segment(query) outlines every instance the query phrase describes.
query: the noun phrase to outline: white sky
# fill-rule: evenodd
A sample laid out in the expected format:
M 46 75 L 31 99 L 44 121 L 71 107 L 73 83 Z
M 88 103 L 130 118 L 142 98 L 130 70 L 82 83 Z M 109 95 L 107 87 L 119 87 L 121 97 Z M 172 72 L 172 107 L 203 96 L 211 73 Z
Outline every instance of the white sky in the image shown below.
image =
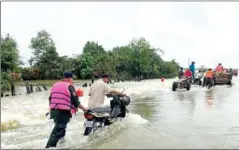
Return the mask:
M 111 2 L 94 2 L 96 3 L 77 2 L 2 2 L 1 11 L 1 33 L 4 34 L 8 33 L 15 38 L 19 45 L 20 54 L 25 63 L 31 56 L 31 51 L 28 47 L 30 43 L 30 39 L 36 36 L 37 32 L 45 28 L 51 35 L 56 44 L 57 50 L 60 55 L 69 55 L 81 53 L 84 45 L 88 40 L 98 41 L 106 50 L 111 49 L 115 46 L 119 46 L 127 44 L 134 37 L 144 36 L 152 46 L 163 49 L 166 54 L 162 57 L 167 60 L 176 59 L 182 66 L 188 66 L 188 57 L 192 60 L 196 61 L 196 67 L 203 65 L 214 68 L 219 61 L 226 67 L 238 67 L 239 64 L 237 60 L 239 55 L 239 2 L 209 2 L 205 3 L 201 2 Z

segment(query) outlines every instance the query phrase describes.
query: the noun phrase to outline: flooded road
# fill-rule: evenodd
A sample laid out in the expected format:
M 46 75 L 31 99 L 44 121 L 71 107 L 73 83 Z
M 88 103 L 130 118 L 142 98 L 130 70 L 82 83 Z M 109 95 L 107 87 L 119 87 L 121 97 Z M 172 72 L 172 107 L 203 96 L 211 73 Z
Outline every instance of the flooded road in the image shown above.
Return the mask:
M 97 134 L 91 139 L 83 138 L 83 116 L 82 111 L 75 116 L 68 125 L 66 136 L 66 140 L 63 144 L 59 144 L 57 148 L 76 148 L 113 149 L 127 149 L 135 148 L 139 149 L 156 148 L 229 148 L 239 148 L 239 89 L 239 78 L 233 78 L 233 87 L 225 86 L 217 86 L 210 90 L 194 85 L 190 91 L 182 90 L 172 92 L 171 88 L 172 80 L 166 80 L 165 83 L 161 83 L 160 80 L 150 80 L 138 82 L 132 82 L 116 83 L 112 85 L 114 88 L 121 89 L 126 85 L 128 88 L 127 93 L 131 98 L 131 103 L 129 107 L 130 113 L 126 119 L 116 124 L 109 129 L 105 129 Z M 44 148 L 53 127 L 53 122 L 44 116 L 48 109 L 48 101 L 49 91 L 37 93 L 27 95 L 23 95 L 16 97 L 8 97 L 1 100 L 1 124 L 10 129 L 1 133 L 1 148 Z M 81 99 L 83 104 L 87 105 L 88 96 Z M 83 92 L 87 95 L 89 89 L 87 87 Z M 106 105 L 109 105 L 109 99 L 107 99 Z

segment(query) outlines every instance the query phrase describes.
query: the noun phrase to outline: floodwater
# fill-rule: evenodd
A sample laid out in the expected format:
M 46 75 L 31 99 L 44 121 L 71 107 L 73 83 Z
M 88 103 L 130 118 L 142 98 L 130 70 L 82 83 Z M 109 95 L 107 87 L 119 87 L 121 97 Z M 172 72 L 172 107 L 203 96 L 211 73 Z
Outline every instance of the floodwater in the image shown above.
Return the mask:
M 221 86 L 217 86 L 210 90 L 194 85 L 190 91 L 182 90 L 172 92 L 171 87 L 173 79 L 167 80 L 163 83 L 159 80 L 149 80 L 138 82 L 122 82 L 113 84 L 113 88 L 121 89 L 126 85 L 128 88 L 127 93 L 131 98 L 131 103 L 129 107 L 130 114 L 124 120 L 115 124 L 108 129 L 99 130 L 94 137 L 88 138 L 83 136 L 84 127 L 83 126 L 84 119 L 81 110 L 77 115 L 73 117 L 67 128 L 67 131 L 64 143 L 59 143 L 57 148 L 75 148 L 114 149 L 129 149 L 178 148 L 217 148 L 234 149 L 239 148 L 239 78 L 234 77 L 232 87 L 225 85 Z M 1 131 L 1 148 L 36 148 L 34 149 L 44 148 L 53 127 L 53 121 L 48 119 L 44 116 L 48 109 L 48 101 L 49 91 L 41 92 L 27 95 L 25 94 L 15 97 L 6 97 L 1 99 L 1 124 L 5 131 Z M 84 105 L 87 105 L 87 96 L 80 99 Z M 86 96 L 89 88 L 85 88 L 84 92 Z M 108 98 L 105 105 L 110 103 Z

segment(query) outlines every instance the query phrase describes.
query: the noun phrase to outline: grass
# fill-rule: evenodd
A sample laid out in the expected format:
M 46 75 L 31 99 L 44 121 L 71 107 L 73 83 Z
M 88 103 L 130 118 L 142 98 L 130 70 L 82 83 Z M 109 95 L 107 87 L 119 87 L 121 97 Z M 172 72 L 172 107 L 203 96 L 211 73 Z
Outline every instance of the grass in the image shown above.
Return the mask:
M 2 123 L 1 121 L 1 132 L 8 131 L 6 130 L 16 129 L 22 126 L 20 124 L 18 121 L 14 120 L 9 120 L 11 121 L 5 122 Z

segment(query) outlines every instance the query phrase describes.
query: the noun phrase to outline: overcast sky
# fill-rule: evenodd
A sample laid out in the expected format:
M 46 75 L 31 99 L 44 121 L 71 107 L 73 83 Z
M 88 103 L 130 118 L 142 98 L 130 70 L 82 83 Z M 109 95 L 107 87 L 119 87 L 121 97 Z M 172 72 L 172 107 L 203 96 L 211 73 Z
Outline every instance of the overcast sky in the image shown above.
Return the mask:
M 134 37 L 145 37 L 153 47 L 162 48 L 166 54 L 162 57 L 167 60 L 176 59 L 182 66 L 188 66 L 188 59 L 196 61 L 196 66 L 206 65 L 214 68 L 219 61 L 226 67 L 239 67 L 239 2 L 210 2 L 206 3 L 200 2 L 128 2 L 99 2 L 95 3 L 75 2 L 2 2 L 1 11 L 1 34 L 9 33 L 17 41 L 22 59 L 26 62 L 30 57 L 31 51 L 28 47 L 30 43 L 30 39 L 36 35 L 38 31 L 45 29 L 51 34 L 56 44 L 57 50 L 60 55 L 69 55 L 81 53 L 84 45 L 88 40 L 98 41 L 106 49 L 112 49 L 114 46 L 127 44 Z

